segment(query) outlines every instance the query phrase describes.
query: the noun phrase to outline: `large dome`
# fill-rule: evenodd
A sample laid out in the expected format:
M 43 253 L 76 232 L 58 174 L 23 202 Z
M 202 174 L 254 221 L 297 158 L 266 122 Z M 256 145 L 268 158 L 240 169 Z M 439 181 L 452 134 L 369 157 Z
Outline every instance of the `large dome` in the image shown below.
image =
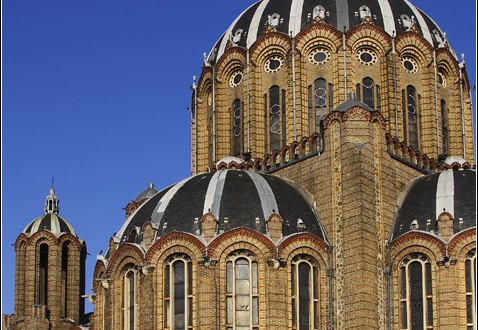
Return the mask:
M 322 19 L 325 23 L 342 31 L 346 31 L 355 26 L 361 24 L 367 17 L 377 26 L 381 28 L 390 35 L 396 35 L 416 27 L 416 31 L 422 35 L 427 41 L 435 47 L 439 47 L 444 44 L 445 35 L 434 21 L 422 11 L 406 0 L 364 0 L 360 1 L 350 0 L 263 0 L 255 3 L 239 15 L 216 43 L 210 53 L 208 59 L 209 63 L 214 63 L 224 53 L 228 40 L 238 46 L 248 48 L 263 34 L 268 25 L 278 31 L 295 37 L 301 30 L 313 23 L 316 18 Z
M 218 221 L 218 234 L 240 227 L 246 227 L 257 231 L 263 234 L 267 234 L 266 222 L 273 213 L 281 216 L 283 220 L 283 236 L 306 231 L 324 239 L 324 235 L 320 221 L 314 209 L 312 197 L 304 190 L 292 182 L 278 177 L 245 170 L 220 170 L 214 173 L 206 173 L 193 176 L 160 191 L 150 198 L 130 216 L 116 236 L 120 243 L 129 240 L 129 235 L 133 229 L 140 234 L 142 226 L 149 220 L 157 230 L 157 238 L 173 231 L 185 232 L 200 236 L 200 222 L 203 215 L 211 212 Z M 139 244 L 143 238 L 139 234 L 135 241 Z
M 437 220 L 442 212 L 448 212 L 454 220 L 454 225 L 453 232 L 457 233 L 465 229 L 476 227 L 476 170 L 450 170 L 445 171 L 420 177 L 413 180 L 403 187 L 398 198 L 398 211 L 394 226 L 393 235 L 393 239 L 414 229 L 416 230 L 435 231 L 437 224 Z

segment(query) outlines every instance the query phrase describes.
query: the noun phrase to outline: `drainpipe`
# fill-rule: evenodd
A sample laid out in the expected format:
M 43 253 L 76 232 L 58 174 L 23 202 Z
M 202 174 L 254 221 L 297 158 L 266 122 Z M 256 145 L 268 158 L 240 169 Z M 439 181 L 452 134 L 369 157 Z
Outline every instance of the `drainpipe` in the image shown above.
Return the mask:
M 437 158 L 440 153 L 440 145 L 439 124 L 439 112 L 438 101 L 437 80 L 437 72 L 436 55 L 436 51 L 435 49 L 433 53 L 434 69 L 434 88 L 435 98 L 436 118 L 436 126 L 437 146 Z
M 395 31 L 393 32 L 392 41 L 392 49 L 393 69 L 393 77 L 394 93 L 395 111 L 395 115 L 396 137 L 398 140 L 398 108 L 397 91 L 396 70 L 396 61 L 395 40 Z
M 384 270 L 384 274 L 386 279 L 386 286 L 387 294 L 386 303 L 387 325 L 387 330 L 392 330 L 392 325 L 391 304 L 391 276 L 392 272 L 391 259 L 390 253 L 391 247 L 390 239 L 385 242 L 385 244 L 387 253 L 386 256 L 386 262 L 387 264 Z
M 460 94 L 460 101 L 461 117 L 462 133 L 463 153 L 463 158 L 466 159 L 466 149 L 465 128 L 464 110 L 463 89 L 463 84 L 462 67 L 463 69 L 465 63 L 464 60 L 464 56 L 462 53 L 462 62 L 460 66 L 460 70 L 459 72 L 460 76 L 459 80 Z M 471 94 L 470 96 L 470 101 L 471 99 Z
M 344 101 L 348 100 L 347 99 L 347 75 L 346 56 L 346 49 L 345 34 L 346 28 L 344 25 L 344 31 L 342 37 L 343 54 L 344 68 L 344 92 L 345 90 L 344 97 Z
M 329 241 L 329 245 L 327 249 L 328 259 L 328 263 L 327 274 L 329 285 L 329 330 L 333 330 L 333 326 L 334 322 L 333 323 L 334 311 L 333 289 L 333 281 L 334 271 L 332 263 L 332 256 L 333 246 L 332 246 Z
M 296 141 L 296 87 L 295 68 L 295 54 L 294 50 L 295 46 L 294 38 L 292 36 L 292 30 L 290 34 L 292 45 L 292 82 L 293 102 L 293 141 Z
M 198 157 L 197 159 L 198 139 L 198 134 L 197 115 L 198 117 L 197 110 L 197 89 L 196 78 L 194 75 L 193 80 L 194 101 L 194 106 L 193 111 L 191 114 L 191 120 L 194 124 L 195 136 L 195 143 L 194 150 L 195 164 L 194 173 L 197 173 L 198 165 L 197 166 Z
M 246 53 L 247 61 L 247 74 L 246 72 L 247 78 L 246 76 L 247 84 L 247 94 L 246 98 L 247 102 L 247 111 L 248 115 L 247 126 L 247 152 L 250 152 L 250 56 L 249 50 L 248 48 Z
M 213 65 L 212 70 L 212 102 L 213 120 L 212 118 L 213 124 L 213 139 L 212 143 L 213 153 L 213 158 L 212 160 L 215 164 L 216 160 L 216 110 L 215 89 L 215 69 Z M 210 164 L 208 165 L 212 165 L 214 164 Z

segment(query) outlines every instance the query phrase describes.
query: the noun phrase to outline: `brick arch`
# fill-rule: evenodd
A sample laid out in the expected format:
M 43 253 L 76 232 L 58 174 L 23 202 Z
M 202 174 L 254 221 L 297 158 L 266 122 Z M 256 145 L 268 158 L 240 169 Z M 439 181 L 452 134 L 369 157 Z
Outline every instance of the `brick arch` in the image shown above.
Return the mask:
M 138 264 L 141 264 L 143 261 L 143 252 L 138 245 L 126 243 L 122 245 L 117 249 L 109 260 L 107 270 L 108 274 L 112 274 L 117 272 L 117 270 L 121 268 L 124 264 L 131 262 Z
M 458 233 L 452 237 L 448 245 L 448 251 L 449 255 L 453 258 L 463 258 L 466 254 L 472 247 L 476 247 L 476 227 L 472 227 L 474 228 L 469 228 Z
M 297 50 L 304 55 L 311 51 L 314 47 L 319 45 L 329 49 L 331 53 L 336 53 L 342 46 L 342 33 L 335 28 L 329 25 L 321 23 L 316 23 L 302 29 L 295 37 L 296 42 L 295 43 Z
M 421 232 L 411 231 L 399 237 L 392 242 L 391 253 L 392 264 L 395 268 L 400 261 L 407 255 L 414 252 L 420 252 L 428 255 L 432 263 L 441 260 L 446 254 L 446 243 L 439 238 L 426 232 Z
M 288 264 L 294 256 L 300 254 L 305 254 L 310 255 L 319 260 L 325 265 L 327 261 L 327 244 L 321 239 L 316 236 L 309 233 L 303 233 L 299 234 L 290 236 L 281 242 L 278 247 L 278 253 L 279 257 L 286 259 Z
M 418 61 L 421 68 L 427 67 L 428 63 L 432 62 L 433 47 L 430 43 L 419 34 L 412 31 L 410 31 L 399 34 L 396 38 L 395 48 L 400 56 L 401 56 L 405 53 L 415 56 Z
M 231 74 L 233 70 L 239 66 L 241 66 L 241 68 L 245 68 L 246 64 L 246 50 L 240 47 L 230 47 L 226 49 L 226 50 L 219 60 L 215 65 L 217 76 L 226 77 Z
M 362 24 L 351 27 L 346 33 L 346 39 L 347 47 L 352 50 L 352 53 L 356 53 L 357 49 L 363 46 L 368 46 L 376 50 L 380 50 L 378 56 L 385 56 L 387 50 L 392 47 L 391 39 L 389 35 L 382 29 L 372 24 Z
M 269 238 L 253 230 L 242 227 L 227 232 L 218 236 L 212 241 L 208 247 L 208 256 L 213 259 L 220 259 L 220 255 L 226 255 L 237 249 L 247 249 L 252 251 L 259 255 L 263 255 L 266 259 L 274 257 L 275 253 L 275 246 Z
M 267 57 L 273 53 L 280 53 L 286 60 L 286 56 L 290 47 L 290 40 L 289 36 L 283 33 L 277 32 L 272 32 L 268 33 L 265 33 L 261 36 L 251 45 L 249 53 L 250 53 L 250 57 L 260 69 Z
M 59 245 L 61 245 L 67 242 L 74 246 L 80 252 L 84 245 L 81 242 L 77 237 L 73 235 L 68 233 L 69 234 L 65 234 L 59 237 L 58 242 Z
M 43 240 L 48 241 L 49 245 L 58 245 L 58 240 L 56 236 L 52 233 L 50 231 L 42 230 L 38 232 L 37 232 L 28 238 L 28 245 L 30 246 L 35 245 L 39 242 L 37 241 Z
M 188 253 L 192 259 L 200 260 L 204 256 L 206 255 L 206 248 L 203 242 L 202 242 L 196 237 L 190 234 L 182 232 L 171 232 L 157 240 L 149 249 L 146 253 L 145 262 L 149 265 L 157 264 L 157 260 L 166 258 L 165 254 L 169 254 L 177 252 L 180 253 L 184 253 L 184 251 L 188 251 Z

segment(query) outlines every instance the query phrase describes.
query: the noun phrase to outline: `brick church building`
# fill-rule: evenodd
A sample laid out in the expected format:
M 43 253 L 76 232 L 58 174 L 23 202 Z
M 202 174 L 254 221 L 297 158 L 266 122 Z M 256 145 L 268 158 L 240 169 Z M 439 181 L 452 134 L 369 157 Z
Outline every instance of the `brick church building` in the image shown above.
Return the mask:
M 3 329 L 84 329 L 139 330 L 172 329 L 275 330 L 476 329 L 476 177 L 473 140 L 471 90 L 464 59 L 458 57 L 435 20 L 406 0 L 261 0 L 241 12 L 204 57 L 201 75 L 193 81 L 191 100 L 191 177 L 158 191 L 152 184 L 125 205 L 125 222 L 105 244 L 107 252 L 98 255 L 93 278 L 85 279 L 86 245 L 68 221 L 59 216 L 58 199 L 53 188 L 46 199 L 44 214 L 27 225 L 15 242 L 16 260 L 14 314 L 3 317 Z M 84 301 L 88 297 L 94 304 L 94 312 L 85 316 Z M 91 284 L 93 291 L 86 296 L 84 283 Z

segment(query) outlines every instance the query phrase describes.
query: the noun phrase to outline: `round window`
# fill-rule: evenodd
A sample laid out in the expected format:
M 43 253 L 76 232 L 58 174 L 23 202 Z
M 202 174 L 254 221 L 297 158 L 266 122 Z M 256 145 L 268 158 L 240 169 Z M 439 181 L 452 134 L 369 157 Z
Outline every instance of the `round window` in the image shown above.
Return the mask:
M 329 50 L 321 48 L 317 49 L 316 49 L 309 54 L 309 61 L 314 64 L 319 65 L 326 63 L 331 57 L 331 54 Z
M 273 56 L 266 60 L 264 67 L 265 71 L 269 73 L 273 73 L 277 72 L 281 68 L 283 64 L 283 60 L 282 57 L 278 56 Z
M 377 62 L 377 55 L 372 51 L 368 49 L 360 49 L 356 54 L 356 56 L 359 62 L 366 65 L 371 65 Z
M 229 82 L 230 86 L 234 88 L 235 87 L 236 87 L 242 82 L 243 76 L 242 70 L 236 70 L 231 76 Z
M 403 59 L 402 57 L 402 65 L 404 69 L 410 73 L 416 73 L 418 70 L 418 66 L 416 62 L 412 58 L 408 57 L 404 57 Z

